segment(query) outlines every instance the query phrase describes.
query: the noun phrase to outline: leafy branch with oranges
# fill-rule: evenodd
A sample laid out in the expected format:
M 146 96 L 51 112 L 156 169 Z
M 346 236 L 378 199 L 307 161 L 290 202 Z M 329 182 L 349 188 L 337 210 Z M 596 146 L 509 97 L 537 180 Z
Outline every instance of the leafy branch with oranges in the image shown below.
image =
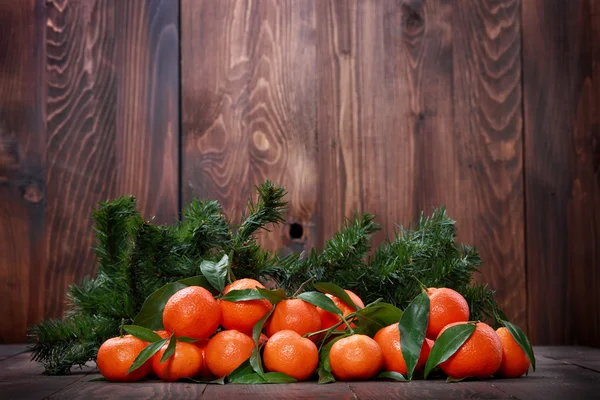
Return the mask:
M 409 228 L 400 227 L 394 238 L 371 253 L 370 237 L 378 228 L 371 214 L 356 214 L 320 251 L 283 257 L 259 247 L 253 235 L 259 230 L 283 221 L 285 189 L 266 182 L 258 188 L 258 200 L 248 202 L 247 215 L 237 228 L 230 225 L 217 202 L 195 200 L 185 209 L 183 221 L 171 226 L 157 226 L 139 217 L 133 197 L 124 197 L 101 205 L 94 215 L 99 264 L 98 276 L 71 287 L 68 296 L 72 308 L 63 319 L 46 321 L 32 328 L 34 359 L 43 363 L 48 374 L 67 374 L 73 366 L 95 360 L 105 380 L 132 381 L 154 376 L 166 381 L 186 380 L 213 383 L 284 383 L 316 378 L 319 383 L 360 379 L 391 379 L 401 381 L 445 375 L 449 381 L 494 376 L 516 377 L 525 374 L 536 362 L 529 342 L 523 331 L 509 322 L 496 303 L 492 292 L 485 285 L 472 283 L 472 276 L 482 263 L 475 248 L 455 245 L 456 225 L 441 207 Z

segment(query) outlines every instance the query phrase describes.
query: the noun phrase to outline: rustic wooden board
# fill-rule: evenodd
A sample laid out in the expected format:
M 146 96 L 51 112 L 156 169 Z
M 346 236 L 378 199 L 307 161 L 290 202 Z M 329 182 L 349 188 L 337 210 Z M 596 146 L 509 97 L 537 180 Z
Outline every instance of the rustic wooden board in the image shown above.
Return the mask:
M 22 353 L 26 352 L 30 346 L 25 344 L 5 344 L 0 347 L 0 361 L 2 361 L 15 356 Z
M 598 128 L 598 93 L 600 89 L 598 74 L 593 75 L 594 57 L 598 57 L 599 35 L 598 18 L 592 19 L 592 3 L 598 8 L 598 1 L 548 1 L 535 0 L 523 2 L 523 66 L 525 138 L 528 305 L 528 315 L 531 341 L 542 344 L 579 344 L 600 346 L 600 293 L 597 289 L 600 285 L 600 214 L 597 210 L 600 203 L 600 134 Z
M 383 381 L 357 382 L 338 382 L 326 385 L 319 385 L 313 382 L 272 385 L 209 385 L 184 382 L 166 383 L 152 380 L 134 383 L 90 382 L 100 375 L 89 366 L 81 370 L 75 369 L 72 376 L 52 377 L 41 375 L 42 367 L 29 361 L 29 354 L 21 354 L 0 362 L 0 388 L 4 398 L 16 398 L 39 399 L 47 397 L 64 399 L 79 398 L 95 399 L 100 398 L 154 398 L 158 397 L 185 398 L 284 399 L 378 399 L 383 398 L 456 399 L 479 398 L 502 399 L 531 399 L 566 398 L 589 399 L 596 398 L 600 387 L 600 372 L 587 367 L 582 364 L 600 360 L 600 349 L 573 347 L 535 347 L 538 360 L 538 369 L 527 376 L 516 379 L 499 379 L 473 380 L 450 384 L 442 380 L 419 380 L 407 383 Z M 0 346 L 0 354 L 4 354 L 4 346 Z M 569 358 L 569 362 L 561 361 L 562 358 Z
M 249 197 L 255 194 L 254 185 L 269 179 L 288 188 L 290 204 L 287 216 L 289 223 L 300 223 L 303 228 L 301 238 L 290 238 L 289 224 L 265 235 L 261 242 L 271 248 L 298 251 L 316 246 L 317 202 L 320 182 L 316 159 L 315 18 L 313 1 L 210 1 L 182 0 L 182 110 L 183 125 L 182 164 L 182 191 L 184 204 L 196 197 L 220 200 L 231 219 L 237 222 Z
M 322 218 L 319 222 L 325 238 L 329 238 L 355 209 L 377 212 L 384 231 L 376 236 L 375 245 L 393 232 L 395 222 L 409 223 L 422 210 L 428 212 L 435 206 L 446 204 L 450 215 L 458 221 L 460 240 L 479 247 L 485 262 L 481 279 L 497 290 L 501 306 L 516 324 L 525 327 L 526 315 L 523 214 L 520 71 L 520 2 L 504 1 L 491 5 L 486 2 L 396 2 L 324 1 L 317 3 L 319 94 L 318 123 L 320 168 L 324 183 L 321 199 Z
M 42 365 L 34 362 L 30 362 L 30 353 L 24 353 L 1 362 L 0 385 L 0 390 L 3 399 L 42 399 L 51 395 L 68 387 L 81 379 L 84 379 L 93 370 L 90 366 L 83 369 L 73 369 L 72 375 L 60 376 L 47 376 L 42 374 L 44 369 Z
M 64 296 L 67 286 L 95 272 L 96 259 L 90 249 L 94 242 L 90 211 L 98 202 L 129 193 L 136 196 L 143 215 L 147 218 L 155 215 L 157 222 L 176 222 L 179 209 L 178 188 L 179 83 L 178 62 L 178 0 L 153 0 L 148 2 L 48 1 L 48 141 L 47 145 L 48 163 L 46 246 L 47 266 L 42 275 L 45 279 L 47 291 L 39 296 L 45 305 L 45 317 L 58 317 L 64 309 Z
M 552 359 L 564 362 L 599 372 L 600 372 L 600 352 L 584 347 L 545 346 L 537 350 L 536 354 Z
M 457 157 L 458 182 L 455 188 L 458 198 L 456 217 L 460 231 L 460 238 L 467 243 L 476 245 L 484 261 L 481 275 L 477 277 L 478 281 L 488 283 L 496 292 L 496 298 L 510 320 L 522 328 L 527 329 L 524 224 L 523 157 L 522 145 L 521 37 L 520 0 L 494 1 L 462 0 L 454 3 L 452 24 L 453 66 L 454 137 L 447 140 L 456 142 L 454 146 Z
M 28 326 L 44 317 L 44 298 L 47 292 L 47 286 L 44 277 L 45 269 L 44 256 L 44 211 L 46 200 L 45 111 L 45 15 L 44 0 L 25 0 L 17 2 L 2 0 L 0 4 L 0 291 L 6 298 L 0 305 L 0 314 L 5 321 L 0 327 L 0 342 L 22 342 Z

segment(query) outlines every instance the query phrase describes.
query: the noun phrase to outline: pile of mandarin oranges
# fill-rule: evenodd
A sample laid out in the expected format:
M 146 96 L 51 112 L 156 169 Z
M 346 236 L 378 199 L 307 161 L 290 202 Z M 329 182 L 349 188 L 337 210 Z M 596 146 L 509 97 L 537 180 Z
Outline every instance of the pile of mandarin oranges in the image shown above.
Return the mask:
M 251 357 L 254 351 L 260 351 L 265 371 L 282 373 L 298 381 L 314 378 L 320 361 L 320 350 L 330 337 L 322 334 L 328 330 L 351 330 L 354 324 L 340 324 L 341 317 L 298 298 L 281 299 L 274 307 L 267 299 L 232 302 L 216 298 L 204 287 L 190 286 L 176 292 L 165 304 L 162 318 L 164 330 L 154 332 L 164 340 L 172 336 L 195 339 L 175 342 L 171 357 L 163 359 L 171 341 L 167 341 L 144 364 L 131 371 L 134 361 L 150 343 L 131 335 L 112 338 L 103 343 L 97 354 L 97 365 L 104 378 L 113 381 L 134 381 L 153 376 L 165 381 L 175 381 L 186 378 L 208 381 L 226 377 Z M 429 321 L 415 372 L 422 371 L 436 339 L 448 328 L 462 324 L 475 324 L 475 329 L 469 338 L 446 360 L 438 365 L 446 376 L 458 379 L 469 377 L 519 377 L 528 371 L 530 363 L 525 353 L 504 326 L 496 330 L 483 322 L 469 322 L 469 307 L 462 295 L 449 288 L 428 288 L 426 292 L 430 303 Z M 330 348 L 327 361 L 336 380 L 369 380 L 384 370 L 406 375 L 407 369 L 402 350 L 398 322 L 379 329 L 373 337 L 362 334 L 351 334 L 335 341 Z M 223 294 L 236 290 L 265 288 L 260 282 L 252 279 L 238 279 L 225 287 Z M 339 298 L 326 294 L 346 317 L 355 310 Z M 257 346 L 252 336 L 255 325 L 269 314 Z M 364 307 L 362 300 L 351 291 L 345 290 L 357 307 Z

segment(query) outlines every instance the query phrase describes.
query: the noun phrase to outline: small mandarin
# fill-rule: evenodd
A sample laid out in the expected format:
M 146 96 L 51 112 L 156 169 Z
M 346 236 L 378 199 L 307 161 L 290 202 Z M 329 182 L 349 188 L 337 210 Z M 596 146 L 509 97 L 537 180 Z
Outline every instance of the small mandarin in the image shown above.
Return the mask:
M 270 371 L 284 373 L 300 381 L 308 379 L 314 372 L 317 366 L 319 359 L 318 349 L 315 344 L 310 339 L 304 338 L 294 331 L 288 330 L 283 330 L 274 334 L 267 342 L 264 348 L 263 360 L 266 368 Z
M 218 303 L 209 291 L 199 286 L 190 286 L 179 291 L 169 298 L 164 308 L 163 315 L 163 323 L 166 331 L 175 333 L 177 337 L 185 336 L 195 339 L 204 339 L 213 334 L 219 325 L 221 320 L 221 309 Z
M 476 323 L 476 329 L 472 334 L 454 354 L 447 360 L 439 365 L 445 374 L 451 377 L 460 379 L 470 377 L 486 378 L 490 376 L 496 372 L 500 366 L 502 361 L 502 344 L 496 332 L 488 325 L 482 322 Z M 440 333 L 440 335 L 447 329 L 453 326 L 464 324 L 464 322 L 458 322 L 446 326 Z
M 228 375 L 236 369 L 240 365 L 250 357 L 255 346 L 253 340 L 247 335 L 235 330 L 226 330 L 218 333 L 210 340 L 206 348 L 206 360 L 208 368 L 214 376 L 220 378 Z
M 271 316 L 266 324 L 266 332 L 269 337 L 282 330 L 292 330 L 301 335 L 317 331 L 321 329 L 321 319 L 319 313 L 314 305 L 308 303 L 300 299 L 289 299 L 278 302 Z M 318 337 L 312 336 L 311 340 L 316 341 Z
M 327 329 L 333 326 L 341 320 L 340 316 L 317 307 L 317 311 L 319 312 L 321 319 L 321 329 Z M 333 296 L 330 294 L 326 294 L 342 312 L 344 317 L 355 311 L 352 307 L 348 305 L 337 297 Z M 345 290 L 345 291 L 356 305 L 361 308 L 364 308 L 364 303 L 356 294 L 349 290 Z M 345 325 L 341 325 L 335 329 L 341 330 L 345 329 Z M 354 327 L 354 323 L 350 326 Z
M 331 369 L 334 376 L 340 380 L 366 380 L 371 378 L 377 374 L 383 366 L 384 362 L 382 350 L 376 341 L 365 335 L 357 334 L 341 339 L 334 343 L 331 348 L 329 357 Z
M 202 355 L 200 350 L 194 345 L 190 343 L 180 342 L 176 342 L 175 353 L 162 363 L 160 361 L 169 344 L 167 343 L 158 351 L 152 359 L 152 367 L 155 374 L 161 379 L 167 381 L 176 381 L 183 378 L 191 378 L 198 375 L 202 367 Z
M 149 344 L 131 335 L 127 335 L 122 337 L 117 337 L 106 340 L 99 348 L 96 362 L 101 374 L 108 380 L 125 382 L 136 381 L 144 378 L 150 372 L 151 364 L 147 362 L 134 371 L 128 374 L 127 372 L 140 352 Z
M 232 302 L 219 300 L 222 316 L 221 325 L 226 329 L 230 329 L 237 330 L 251 336 L 254 325 L 269 312 L 272 306 L 268 300 L 253 300 L 237 302 Z M 239 279 L 224 288 L 223 294 L 226 294 L 233 290 L 254 289 L 257 287 L 265 288 L 261 283 L 253 279 Z
M 457 322 L 468 322 L 470 313 L 468 304 L 462 295 L 454 290 L 447 288 L 428 288 L 427 293 L 430 300 L 430 311 L 429 320 L 426 337 L 432 340 L 436 339 L 439 333 L 446 325 Z
M 400 373 L 406 375 L 408 371 L 402 352 L 399 329 L 397 323 L 395 323 L 379 330 L 374 337 L 374 339 L 381 347 L 384 359 L 384 365 L 386 370 Z M 434 342 L 431 340 L 426 338 L 423 343 L 421 350 L 420 356 L 414 371 L 419 371 L 424 367 Z
M 502 346 L 502 361 L 500 366 L 494 375 L 510 378 L 515 378 L 524 375 L 528 370 L 530 366 L 530 362 L 526 354 L 510 333 L 506 327 L 500 327 L 496 331 Z

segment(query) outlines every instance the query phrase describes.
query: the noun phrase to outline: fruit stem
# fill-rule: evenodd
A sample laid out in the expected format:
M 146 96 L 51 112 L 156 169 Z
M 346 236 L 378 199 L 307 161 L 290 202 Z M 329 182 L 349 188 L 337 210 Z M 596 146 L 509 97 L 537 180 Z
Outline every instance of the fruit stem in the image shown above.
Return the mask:
M 342 324 L 345 320 L 344 321 L 340 320 L 339 322 L 332 326 L 328 328 L 313 332 L 308 333 L 302 336 L 305 337 L 309 337 L 317 335 L 328 331 L 332 331 L 334 330 Z
M 427 286 L 422 283 L 416 276 L 412 275 L 412 278 L 416 280 L 420 287 L 421 287 L 422 291 L 427 292 Z
M 296 291 L 292 297 L 296 297 L 298 294 L 302 293 L 302 292 L 307 285 L 311 283 L 314 279 L 315 278 L 311 278 L 301 284 L 297 291 Z
M 125 320 L 126 319 L 122 318 L 120 326 L 119 334 L 121 338 L 124 336 L 124 332 L 123 334 L 124 328 Z

